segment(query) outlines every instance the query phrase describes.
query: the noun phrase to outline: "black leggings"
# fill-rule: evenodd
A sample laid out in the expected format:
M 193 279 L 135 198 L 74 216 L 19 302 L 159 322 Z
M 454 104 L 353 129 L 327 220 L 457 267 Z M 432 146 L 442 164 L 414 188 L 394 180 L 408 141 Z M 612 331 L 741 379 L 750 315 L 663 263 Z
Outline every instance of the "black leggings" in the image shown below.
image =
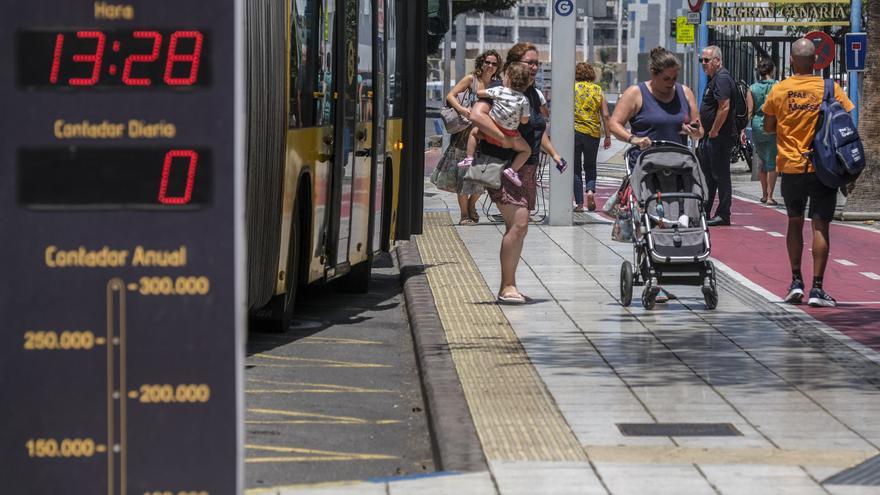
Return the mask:
M 582 175 L 585 175 L 586 186 L 586 190 L 595 192 L 597 173 L 597 157 L 600 139 L 580 132 L 575 131 L 574 160 L 574 191 L 575 201 L 577 205 L 584 205 L 584 187 Z

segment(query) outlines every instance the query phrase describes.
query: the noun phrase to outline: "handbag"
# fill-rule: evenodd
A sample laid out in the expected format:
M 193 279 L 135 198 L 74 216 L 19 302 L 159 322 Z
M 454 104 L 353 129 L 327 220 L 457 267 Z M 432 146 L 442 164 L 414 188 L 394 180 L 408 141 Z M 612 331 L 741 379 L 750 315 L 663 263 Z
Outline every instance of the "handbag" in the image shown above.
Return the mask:
M 484 154 L 478 154 L 471 165 L 465 173 L 464 179 L 478 184 L 488 189 L 499 189 L 501 186 L 501 174 L 503 169 L 506 165 L 507 161 Z
M 449 134 L 456 134 L 466 129 L 472 123 L 468 119 L 459 114 L 457 110 L 450 106 L 448 104 L 439 111 L 445 128 Z M 462 92 L 457 95 L 460 104 L 466 108 L 470 108 L 474 103 L 476 96 L 476 77 L 474 77 L 471 87 Z

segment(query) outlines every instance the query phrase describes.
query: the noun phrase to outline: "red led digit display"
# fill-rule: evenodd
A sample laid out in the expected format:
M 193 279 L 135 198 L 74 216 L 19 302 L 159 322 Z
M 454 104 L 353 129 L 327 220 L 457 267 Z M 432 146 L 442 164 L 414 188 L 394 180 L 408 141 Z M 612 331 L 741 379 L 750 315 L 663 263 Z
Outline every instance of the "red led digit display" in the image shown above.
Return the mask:
M 101 32 L 97 31 L 80 31 L 76 33 L 78 39 L 96 39 L 96 45 L 94 53 L 90 54 L 82 54 L 80 53 L 74 54 L 72 58 L 74 62 L 83 63 L 92 63 L 91 75 L 87 78 L 72 78 L 68 79 L 68 84 L 72 86 L 91 86 L 97 83 L 100 76 L 100 72 L 106 40 L 106 36 Z M 53 59 L 52 69 L 54 72 L 55 64 Z
M 166 153 L 163 167 L 160 187 L 158 197 L 158 201 L 163 204 L 186 204 L 191 201 L 192 193 L 198 162 L 198 154 L 193 150 L 172 150 Z M 187 171 L 184 194 L 177 197 L 168 197 L 168 188 L 171 171 L 174 158 L 179 158 L 184 157 L 188 158 Z
M 201 54 L 203 38 L 201 34 L 197 31 L 187 31 L 181 32 L 179 31 L 172 34 L 168 53 L 164 78 L 165 82 L 170 85 L 192 85 L 196 80 Z M 190 38 L 194 40 L 194 47 L 192 53 L 188 54 L 178 54 L 178 41 L 182 38 Z M 185 78 L 173 77 L 173 69 L 176 63 L 190 63 L 189 76 Z
M 149 78 L 143 77 L 137 78 L 131 77 L 132 68 L 134 63 L 138 62 L 145 63 L 150 63 L 158 60 L 162 41 L 162 37 L 160 33 L 155 31 L 136 31 L 131 35 L 135 38 L 148 39 L 153 39 L 152 49 L 150 54 L 133 54 L 126 58 L 122 78 L 123 83 L 130 86 L 149 86 L 153 83 Z
M 46 89 L 81 88 L 99 87 L 170 88 L 203 87 L 209 85 L 211 61 L 208 56 L 209 38 L 204 31 L 192 29 L 166 30 L 137 29 L 131 30 L 95 30 L 65 31 L 21 31 L 17 33 L 17 78 L 19 86 Z

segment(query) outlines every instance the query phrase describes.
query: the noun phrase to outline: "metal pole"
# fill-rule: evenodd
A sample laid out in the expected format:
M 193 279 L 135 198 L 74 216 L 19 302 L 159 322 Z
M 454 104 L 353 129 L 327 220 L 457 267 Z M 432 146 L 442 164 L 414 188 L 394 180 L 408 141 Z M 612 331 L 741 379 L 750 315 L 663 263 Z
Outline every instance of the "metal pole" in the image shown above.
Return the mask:
M 859 72 L 853 71 L 848 71 L 849 75 L 848 88 L 849 98 L 855 106 L 851 113 L 856 125 L 858 125 L 859 113 L 859 99 L 860 95 L 859 86 L 860 81 Z M 851 0 L 851 32 L 861 32 L 862 0 Z
M 451 67 L 451 62 L 452 28 L 451 24 L 444 37 L 443 60 L 443 85 L 440 92 L 441 104 L 441 109 L 446 103 L 446 94 L 450 91 Z M 442 135 L 442 149 L 447 149 L 449 142 L 449 134 L 444 132 Z M 448 8 L 448 18 L 452 23 L 452 2 L 447 2 Z
M 626 0 L 619 0 L 618 3 L 617 30 L 617 36 L 618 40 L 617 49 L 617 63 L 620 64 L 622 63 L 622 52 L 623 40 L 622 25 L 623 21 L 624 1 Z
M 573 0 L 553 0 L 553 36 L 551 41 L 552 75 L 551 101 L 552 105 L 551 119 L 552 141 L 561 155 L 571 161 L 574 148 L 573 109 L 574 105 L 574 77 L 576 58 L 576 18 Z M 549 220 L 550 225 L 572 225 L 573 175 L 573 166 L 569 166 L 562 174 L 550 161 L 550 197 Z
M 703 46 L 708 46 L 709 39 L 708 24 L 710 11 L 709 2 L 703 4 L 701 13 L 702 21 L 700 25 L 697 40 L 699 44 L 695 44 L 695 51 L 700 57 Z M 707 76 L 702 70 L 701 65 L 697 63 L 697 79 L 699 82 L 697 95 L 695 95 L 698 102 L 702 101 L 702 96 L 708 83 Z M 703 123 L 704 128 L 712 123 Z
M 481 12 L 479 17 L 480 21 L 478 35 L 479 49 L 479 53 L 482 53 L 485 49 L 485 13 Z
M 466 30 L 467 13 L 460 13 L 456 19 L 456 43 L 455 64 L 456 70 L 455 75 L 457 81 L 464 77 L 466 70 L 466 63 L 465 63 L 467 47 Z

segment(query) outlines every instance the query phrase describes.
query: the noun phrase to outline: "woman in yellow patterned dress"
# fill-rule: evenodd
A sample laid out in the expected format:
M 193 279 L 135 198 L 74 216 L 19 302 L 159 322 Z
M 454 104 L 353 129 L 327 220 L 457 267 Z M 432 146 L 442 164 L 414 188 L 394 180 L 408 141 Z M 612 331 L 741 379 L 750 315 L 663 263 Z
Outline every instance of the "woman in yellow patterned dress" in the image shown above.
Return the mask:
M 600 138 L 600 126 L 604 127 L 604 149 L 608 149 L 611 144 L 611 135 L 607 127 L 607 122 L 610 117 L 607 104 L 601 87 L 593 82 L 595 78 L 595 72 L 590 64 L 583 62 L 577 64 L 575 76 L 574 121 L 575 136 L 574 157 L 574 193 L 576 205 L 574 212 L 584 212 L 584 182 L 581 175 L 585 173 L 587 206 L 590 211 L 594 211 L 596 207 L 594 196 L 595 192 L 597 173 L 597 157 Z

